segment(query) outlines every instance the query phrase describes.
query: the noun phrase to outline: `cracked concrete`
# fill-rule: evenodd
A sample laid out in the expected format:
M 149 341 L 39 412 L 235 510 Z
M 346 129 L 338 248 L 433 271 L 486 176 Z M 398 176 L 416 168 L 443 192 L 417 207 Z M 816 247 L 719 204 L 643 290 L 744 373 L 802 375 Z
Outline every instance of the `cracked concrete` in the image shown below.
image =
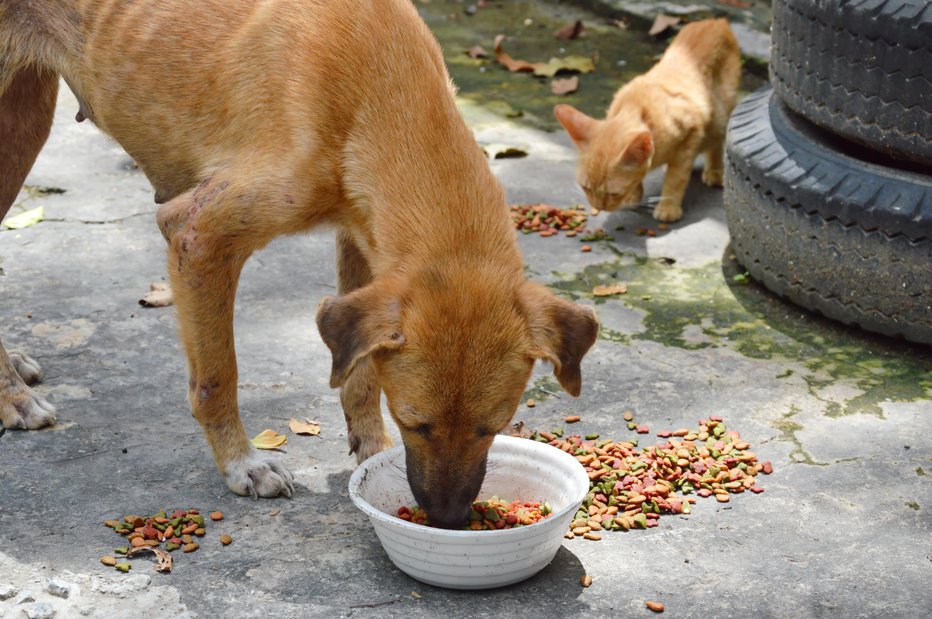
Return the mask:
M 519 235 L 531 277 L 596 308 L 607 331 L 583 364 L 584 394 L 576 400 L 556 390 L 548 368 L 538 367 L 528 389 L 537 406 L 519 408 L 515 418 L 536 429 L 559 427 L 570 412 L 583 418 L 572 430 L 623 439 L 631 435 L 620 415 L 630 408 L 652 431 L 691 426 L 700 418 L 718 414 L 775 467 L 760 495 L 738 495 L 726 506 L 700 499 L 690 517 L 664 517 L 654 530 L 606 534 L 602 541 L 567 540 L 551 565 L 524 583 L 500 590 L 473 592 L 444 591 L 411 580 L 389 563 L 368 523 L 347 499 L 347 482 L 353 469 L 337 393 L 328 387 L 330 357 L 313 324 L 314 306 L 333 289 L 333 238 L 327 233 L 276 240 L 247 264 L 237 298 L 236 345 L 240 362 L 240 405 L 250 435 L 269 427 L 285 432 L 289 417 L 309 417 L 322 423 L 321 437 L 290 436 L 281 456 L 296 474 L 296 497 L 255 502 L 228 492 L 185 401 L 186 375 L 172 308 L 140 308 L 138 300 L 152 282 L 165 280 L 164 242 L 155 224 L 151 188 L 121 150 L 87 123 L 74 124 L 75 100 L 63 90 L 51 138 L 27 183 L 64 189 L 64 193 L 19 196 L 29 208 L 42 203 L 49 219 L 22 231 L 0 230 L 0 310 L 5 345 L 26 350 L 42 364 L 47 375 L 38 388 L 59 410 L 59 425 L 39 432 L 9 432 L 0 439 L 0 616 L 17 618 L 52 610 L 56 616 L 327 617 L 651 616 L 643 601 L 663 600 L 671 617 L 926 617 L 932 605 L 932 354 L 927 350 L 857 332 L 785 304 L 754 284 L 737 284 L 719 192 L 694 180 L 686 196 L 686 219 L 652 238 L 636 231 L 657 226 L 644 212 L 602 213 L 591 220 L 615 237 L 582 254 L 578 239 Z M 490 114 L 473 102 L 463 107 L 482 143 L 527 144 L 528 157 L 491 162 L 511 201 L 569 206 L 583 199 L 574 182 L 575 150 L 562 133 L 548 133 Z M 127 576 L 98 564 L 122 539 L 99 523 L 108 518 L 181 505 L 224 511 L 227 519 L 211 528 L 198 553 L 177 556 L 173 574 L 157 574 L 141 559 Z M 608 300 L 592 298 L 590 277 L 624 277 L 630 293 Z M 66 583 L 68 598 L 49 594 L 47 577 Z M 646 195 L 658 195 L 662 174 L 649 176 Z M 221 531 L 233 534 L 234 544 L 223 548 L 215 538 Z M 866 404 L 858 399 L 867 387 L 877 396 Z M 577 581 L 585 572 L 594 578 L 586 590 Z

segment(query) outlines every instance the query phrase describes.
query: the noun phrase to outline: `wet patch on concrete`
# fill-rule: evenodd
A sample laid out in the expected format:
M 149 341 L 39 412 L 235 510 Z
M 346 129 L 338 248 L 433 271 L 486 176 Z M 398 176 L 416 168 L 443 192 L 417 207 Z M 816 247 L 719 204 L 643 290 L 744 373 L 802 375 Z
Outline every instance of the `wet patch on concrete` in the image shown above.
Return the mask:
M 624 344 L 637 340 L 647 340 L 682 349 L 729 348 L 746 357 L 773 363 L 776 379 L 803 380 L 810 394 L 823 403 L 823 413 L 831 418 L 860 413 L 883 417 L 883 402 L 911 402 L 932 397 L 932 352 L 896 340 L 878 337 L 827 320 L 783 302 L 747 278 L 729 258 L 723 264 L 712 262 L 697 268 L 681 267 L 666 260 L 623 252 L 606 243 L 617 256 L 615 260 L 587 266 L 577 274 L 555 274 L 559 279 L 550 286 L 573 300 L 589 300 L 608 317 L 620 305 L 641 314 L 641 331 L 623 332 L 608 327 L 604 319 L 600 338 Z M 593 286 L 617 282 L 627 285 L 627 294 L 609 298 L 593 297 Z

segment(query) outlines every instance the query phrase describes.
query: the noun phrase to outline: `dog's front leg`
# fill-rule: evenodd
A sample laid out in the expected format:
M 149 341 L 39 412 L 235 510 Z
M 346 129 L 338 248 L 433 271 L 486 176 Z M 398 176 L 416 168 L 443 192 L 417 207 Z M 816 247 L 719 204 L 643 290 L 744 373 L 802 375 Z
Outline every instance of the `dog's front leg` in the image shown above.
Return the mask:
M 175 198 L 158 209 L 158 223 L 169 244 L 168 266 L 182 340 L 188 356 L 190 376 L 188 394 L 193 414 L 203 428 L 219 469 L 225 476 L 228 487 L 237 494 L 258 497 L 291 496 L 293 492 L 293 476 L 274 456 L 261 454 L 249 441 L 239 415 L 237 399 L 237 373 L 233 333 L 234 298 L 242 266 L 253 250 L 267 239 L 250 228 L 250 211 L 264 207 L 253 203 L 257 194 L 240 189 L 217 173 L 193 190 Z
M 381 392 L 373 366 L 368 359 L 361 359 L 339 391 L 348 431 L 349 453 L 356 453 L 358 463 L 391 446 L 393 441 L 386 431 L 380 408 L 380 400 Z M 372 276 L 370 267 L 365 257 L 347 232 L 341 231 L 337 233 L 337 251 L 338 293 L 344 295 L 371 282 Z

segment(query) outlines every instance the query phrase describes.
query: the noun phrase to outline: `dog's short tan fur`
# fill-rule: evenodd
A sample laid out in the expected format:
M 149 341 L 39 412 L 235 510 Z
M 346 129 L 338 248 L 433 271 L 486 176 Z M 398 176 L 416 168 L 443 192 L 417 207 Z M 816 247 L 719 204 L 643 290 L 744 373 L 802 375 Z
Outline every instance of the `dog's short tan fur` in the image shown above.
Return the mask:
M 407 448 L 409 478 L 416 497 L 440 524 L 456 525 L 479 487 L 491 438 L 511 420 L 536 359 L 549 359 L 561 384 L 574 395 L 580 391 L 580 361 L 594 341 L 598 327 L 592 311 L 559 299 L 526 279 L 501 189 L 457 110 L 439 47 L 408 0 L 210 0 L 193 4 L 179 0 L 0 0 L 0 164 L 14 171 L 0 181 L 0 214 L 6 211 L 48 133 L 57 74 L 73 89 L 84 116 L 115 138 L 138 163 L 156 189 L 157 221 L 167 241 L 169 272 L 190 369 L 189 401 L 231 489 L 240 494 L 272 496 L 293 491 L 290 472 L 252 448 L 239 419 L 236 394 L 237 374 L 232 332 L 235 286 L 246 258 L 275 237 L 326 224 L 337 230 L 339 297 L 323 299 L 317 317 L 320 333 L 333 354 L 332 386 L 340 388 L 352 449 L 360 460 L 390 445 L 378 406 L 383 390 Z M 4 424 L 30 426 L 23 406 L 6 402 L 28 393 L 0 354 L 1 405 Z

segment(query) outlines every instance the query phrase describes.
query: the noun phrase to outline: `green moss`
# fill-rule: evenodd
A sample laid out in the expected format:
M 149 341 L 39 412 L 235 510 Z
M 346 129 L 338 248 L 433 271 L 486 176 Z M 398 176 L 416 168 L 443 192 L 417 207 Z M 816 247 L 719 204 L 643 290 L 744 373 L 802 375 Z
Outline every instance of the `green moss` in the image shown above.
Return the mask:
M 917 511 L 920 510 L 920 506 L 918 502 L 914 501 L 906 501 L 905 504 L 909 508 Z
M 597 306 L 620 303 L 642 314 L 642 330 L 636 333 L 621 333 L 602 326 L 600 338 L 621 343 L 644 339 L 687 350 L 710 348 L 730 348 L 749 358 L 784 364 L 791 361 L 805 368 L 799 371 L 811 394 L 825 403 L 824 413 L 832 417 L 865 413 L 882 417 L 881 403 L 918 401 L 932 396 L 932 353 L 928 349 L 868 334 L 813 315 L 775 297 L 753 281 L 747 284 L 734 283 L 731 276 L 739 271 L 733 263 L 711 263 L 697 268 L 684 268 L 670 262 L 620 252 L 607 242 L 604 247 L 616 253 L 616 259 L 587 267 L 576 274 L 554 274 L 559 278 L 551 287 L 573 299 L 588 298 Z M 594 285 L 623 282 L 629 288 L 626 295 L 603 298 L 591 296 Z M 840 402 L 822 398 L 820 392 L 840 382 L 860 392 Z M 777 378 L 793 376 L 794 369 L 785 369 Z

